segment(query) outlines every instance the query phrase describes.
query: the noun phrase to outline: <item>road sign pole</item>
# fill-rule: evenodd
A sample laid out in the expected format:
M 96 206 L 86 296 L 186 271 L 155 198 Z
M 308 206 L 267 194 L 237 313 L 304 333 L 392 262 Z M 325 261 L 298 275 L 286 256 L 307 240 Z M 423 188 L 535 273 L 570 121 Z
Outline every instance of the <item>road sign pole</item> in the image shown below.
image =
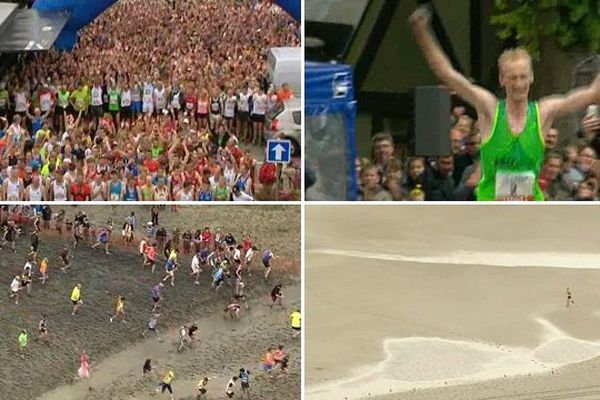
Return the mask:
M 275 186 L 275 201 L 278 201 L 280 196 L 281 186 L 282 163 L 277 163 L 276 172 L 276 176 L 277 178 Z

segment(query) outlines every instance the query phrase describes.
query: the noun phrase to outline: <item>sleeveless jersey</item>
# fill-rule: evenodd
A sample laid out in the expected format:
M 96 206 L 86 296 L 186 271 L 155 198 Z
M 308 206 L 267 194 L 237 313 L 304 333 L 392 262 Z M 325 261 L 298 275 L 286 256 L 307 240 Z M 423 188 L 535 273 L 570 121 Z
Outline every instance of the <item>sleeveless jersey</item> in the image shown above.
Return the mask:
M 200 114 L 207 114 L 208 112 L 208 101 L 206 100 L 201 100 L 199 99 L 197 103 L 197 113 Z
M 46 112 L 50 110 L 52 106 L 52 96 L 50 92 L 42 94 L 39 95 L 40 105 L 40 110 L 45 113 Z
M 537 102 L 528 102 L 527 115 L 523 132 L 516 136 L 512 134 L 508 119 L 505 100 L 499 100 L 494 121 L 490 135 L 481 146 L 481 159 L 482 177 L 478 187 L 477 196 L 478 201 L 491 201 L 495 200 L 514 201 L 532 200 L 543 201 L 544 197 L 539 184 L 538 177 L 544 161 L 545 147 L 540 121 L 539 110 Z
M 187 193 L 183 190 L 182 189 L 180 197 L 180 201 L 192 201 L 193 199 L 193 192 L 189 192 Z
M 35 202 L 42 201 L 42 189 L 40 185 L 37 189 L 33 188 L 33 185 L 29 185 L 28 188 L 29 201 Z
M 128 107 L 131 105 L 132 101 L 132 96 L 130 88 L 121 92 L 121 107 Z
M 110 200 L 115 201 L 121 200 L 120 199 L 120 195 L 122 191 L 122 185 L 123 185 L 122 181 L 118 181 L 116 184 L 112 182 L 112 180 L 109 182 Z
M 124 200 L 127 201 L 139 201 L 138 195 L 137 188 L 134 187 L 132 190 L 130 190 L 128 184 L 125 188 L 125 193 Z
M 65 201 L 67 200 L 67 196 L 66 183 L 64 180 L 61 185 L 56 182 L 58 181 L 54 181 L 53 183 L 52 181 L 53 188 L 54 200 L 57 201 Z
M 146 103 L 152 103 L 153 99 L 152 95 L 153 97 L 154 88 L 152 84 L 146 84 L 144 85 L 143 96 L 143 102 Z
M 15 95 L 15 112 L 25 112 L 27 109 L 27 100 L 25 92 L 16 92 Z
M 157 88 L 154 90 L 156 102 L 156 108 L 159 109 L 164 109 L 166 106 L 166 98 L 165 91 L 164 87 L 160 90 Z
M 241 112 L 249 112 L 249 100 L 251 96 L 250 94 L 240 93 L 239 92 L 237 101 L 238 109 Z
M 259 115 L 264 115 L 266 112 L 267 102 L 268 100 L 266 94 L 261 95 L 257 94 L 255 94 L 252 98 L 253 102 L 252 107 L 252 114 Z
M 211 114 L 216 115 L 220 115 L 221 113 L 221 103 L 219 98 L 212 98 L 211 96 L 210 107 Z
M 16 183 L 15 183 L 8 179 L 7 186 L 7 200 L 10 201 L 17 201 L 21 200 L 19 197 L 19 191 L 21 182 L 18 179 Z
M 172 109 L 178 110 L 181 108 L 180 97 L 181 94 L 179 90 L 178 92 L 174 92 L 173 91 L 171 100 L 170 105 Z
M 102 106 L 103 102 L 102 97 L 102 89 L 103 88 L 94 86 L 91 91 L 91 105 L 96 106 Z
M 97 183 L 93 180 L 91 183 L 91 193 L 94 194 L 91 198 L 92 201 L 101 201 L 103 200 L 102 193 L 102 183 Z
M 224 116 L 228 118 L 233 118 L 235 113 L 235 109 L 237 100 L 236 97 L 232 96 L 226 99 L 224 105 Z

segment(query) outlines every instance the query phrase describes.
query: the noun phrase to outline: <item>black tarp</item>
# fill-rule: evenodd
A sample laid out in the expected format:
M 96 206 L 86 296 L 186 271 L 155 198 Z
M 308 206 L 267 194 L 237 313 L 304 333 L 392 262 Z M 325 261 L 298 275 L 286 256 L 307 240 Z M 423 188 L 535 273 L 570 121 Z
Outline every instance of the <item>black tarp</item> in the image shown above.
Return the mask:
M 5 18 L 0 21 L 0 53 L 20 52 L 29 51 L 40 51 L 50 49 L 65 25 L 69 17 L 69 13 L 62 11 L 43 12 L 31 9 L 20 9 L 9 13 L 1 11 L 8 9 L 4 6 L 8 3 L 0 3 L 0 18 Z

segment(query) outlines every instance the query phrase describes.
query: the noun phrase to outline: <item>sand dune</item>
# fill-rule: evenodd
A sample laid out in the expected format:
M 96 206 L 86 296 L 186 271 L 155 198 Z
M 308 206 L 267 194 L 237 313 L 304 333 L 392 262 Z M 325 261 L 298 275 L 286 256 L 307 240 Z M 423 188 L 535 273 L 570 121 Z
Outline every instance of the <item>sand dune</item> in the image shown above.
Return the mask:
M 307 208 L 307 239 L 306 278 L 307 333 L 306 340 L 306 392 L 308 400 L 376 398 L 387 393 L 390 399 L 577 399 L 600 398 L 600 388 L 589 384 L 597 377 L 600 352 L 600 299 L 596 283 L 600 278 L 600 259 L 594 252 L 597 235 L 593 228 L 599 209 L 579 206 L 568 221 L 569 212 L 562 207 L 523 207 L 524 211 L 511 207 L 424 207 L 353 207 L 353 219 L 347 217 L 348 208 L 311 207 Z M 566 286 L 573 288 L 575 306 L 566 308 Z M 578 228 L 555 237 L 556 229 L 567 222 Z M 474 221 L 474 225 L 446 223 L 450 216 L 452 221 Z M 404 228 L 395 232 L 393 222 L 405 221 Z M 424 228 L 411 230 L 415 216 Z M 486 217 L 494 232 L 485 236 Z

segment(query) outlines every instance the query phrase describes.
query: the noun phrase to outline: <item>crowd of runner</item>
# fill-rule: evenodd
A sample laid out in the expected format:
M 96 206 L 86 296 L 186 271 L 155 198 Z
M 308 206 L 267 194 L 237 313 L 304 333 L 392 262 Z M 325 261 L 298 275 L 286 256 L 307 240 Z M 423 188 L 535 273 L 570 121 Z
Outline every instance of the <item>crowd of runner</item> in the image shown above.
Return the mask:
M 270 47 L 300 46 L 299 25 L 270 1 L 198 0 L 178 2 L 172 8 L 167 1 L 126 0 L 118 2 L 83 30 L 78 44 L 72 52 L 49 51 L 25 57 L 0 80 L 0 178 L 3 187 L 0 200 L 97 200 L 149 201 L 154 200 L 219 201 L 273 199 L 273 177 L 267 176 L 258 188 L 259 166 L 263 159 L 256 160 L 250 147 L 263 145 L 265 115 L 278 104 L 295 96 L 286 83 L 277 88 L 269 84 L 266 67 L 266 53 Z M 291 163 L 285 172 L 284 191 L 289 194 L 299 187 L 299 173 Z
M 450 132 L 451 151 L 448 155 L 429 158 L 425 157 L 410 157 L 395 144 L 392 135 L 388 133 L 378 133 L 372 137 L 372 159 L 364 158 L 356 160 L 356 174 L 360 184 L 361 200 L 386 201 L 474 201 L 476 197 L 476 189 L 481 179 L 480 153 L 481 141 L 477 121 L 465 112 L 465 107 L 459 106 L 454 109 L 454 124 Z M 594 107 L 581 119 L 580 130 L 576 139 L 565 142 L 560 140 L 559 130 L 553 128 L 545 138 L 546 153 L 539 179 L 539 184 L 547 201 L 590 201 L 599 199 L 600 181 L 600 161 L 598 157 L 600 149 L 600 114 L 596 115 Z
M 72 220 L 66 218 L 64 209 L 54 213 L 49 206 L 29 207 L 5 207 L 0 208 L 0 225 L 2 233 L 0 250 L 17 252 L 15 243 L 28 233 L 30 245 L 25 264 L 21 272 L 15 276 L 10 285 L 10 298 L 18 306 L 24 292 L 31 297 L 34 281 L 44 285 L 48 279 L 59 279 L 71 270 L 71 251 L 79 246 L 102 247 L 108 257 L 111 247 L 119 242 L 119 247 L 139 252 L 140 264 L 131 267 L 143 273 L 156 274 L 156 284 L 149 289 L 148 324 L 142 329 L 142 337 L 152 333 L 162 342 L 158 327 L 163 316 L 163 303 L 167 301 L 167 286 L 176 286 L 175 275 L 183 275 L 181 284 L 207 285 L 224 304 L 224 313 L 231 321 L 240 319 L 249 307 L 245 283 L 248 276 L 259 274 L 268 282 L 275 254 L 267 248 L 259 252 L 250 235 L 246 234 L 240 241 L 230 234 L 206 227 L 195 231 L 189 230 L 181 232 L 176 228 L 170 232 L 158 223 L 160 207 L 152 206 L 150 222 L 139 225 L 135 213 L 131 213 L 122 223 L 120 240 L 113 233 L 117 228 L 111 219 L 99 224 L 91 221 L 84 212 L 79 211 Z M 276 348 L 269 348 L 262 359 L 261 369 L 271 377 L 287 376 L 289 358 L 282 344 Z M 38 254 L 41 237 L 53 231 L 67 241 L 57 258 Z M 250 396 L 250 370 L 243 367 L 229 380 L 224 393 L 232 398 L 238 382 L 243 396 Z M 177 330 L 178 337 L 177 352 L 193 346 L 197 339 L 198 325 L 186 321 Z M 72 317 L 84 312 L 85 282 L 78 282 L 72 288 L 69 297 Z M 121 293 L 115 300 L 109 323 L 126 322 L 128 299 Z M 29 333 L 35 328 L 27 327 L 21 330 L 17 338 L 20 356 L 25 359 L 29 348 Z M 50 322 L 44 314 L 38 324 L 36 338 L 47 344 L 52 340 L 49 331 Z M 290 336 L 295 339 L 301 333 L 301 313 L 296 308 L 289 316 Z M 174 370 L 167 368 L 156 391 L 173 393 L 172 382 L 175 378 Z M 270 308 L 277 306 L 284 309 L 282 284 L 275 284 L 270 293 Z M 84 350 L 80 360 L 79 377 L 89 382 L 91 364 Z M 194 389 L 196 399 L 204 398 L 209 381 L 217 377 L 202 377 Z M 152 359 L 145 359 L 143 374 L 153 373 Z M 182 271 L 181 261 L 192 257 L 188 273 Z M 256 265 L 255 258 L 259 258 L 262 266 Z

